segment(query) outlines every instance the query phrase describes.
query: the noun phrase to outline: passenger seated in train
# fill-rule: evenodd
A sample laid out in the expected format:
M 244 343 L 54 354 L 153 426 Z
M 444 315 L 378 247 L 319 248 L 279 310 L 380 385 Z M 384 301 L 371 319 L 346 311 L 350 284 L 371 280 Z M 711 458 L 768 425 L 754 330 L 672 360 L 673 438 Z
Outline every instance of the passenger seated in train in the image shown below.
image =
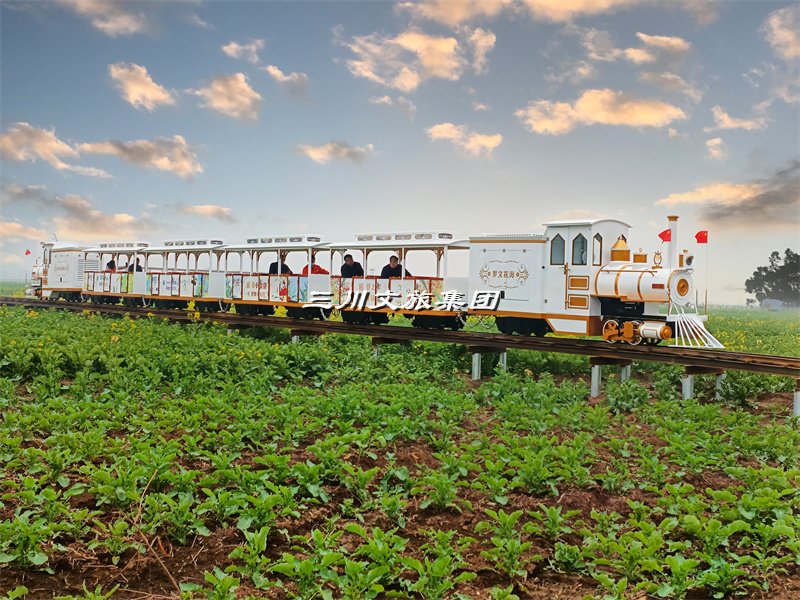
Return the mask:
M 346 278 L 359 277 L 364 277 L 364 271 L 362 266 L 359 262 L 355 262 L 351 254 L 346 254 L 344 257 L 344 263 L 341 267 L 341 276 Z
M 130 273 L 134 272 L 134 268 L 136 272 L 142 272 L 143 270 L 139 258 L 136 258 L 135 265 L 132 261 L 128 266 L 127 271 Z
M 116 264 L 113 258 L 106 264 L 105 270 L 111 272 L 116 272 Z
M 329 274 L 329 271 L 328 271 L 316 264 L 314 255 L 312 255 L 311 260 L 311 274 Z M 302 268 L 301 275 L 308 275 L 308 264 Z
M 280 256 L 281 264 L 281 274 L 293 274 L 292 271 L 286 263 L 286 253 L 281 252 Z M 274 261 L 269 265 L 268 274 L 273 275 L 278 274 L 278 261 Z
M 380 277 L 382 279 L 395 278 L 399 278 L 403 276 L 403 268 L 397 256 L 391 256 L 388 264 L 383 267 Z M 405 274 L 406 277 L 410 277 L 413 275 L 406 269 Z

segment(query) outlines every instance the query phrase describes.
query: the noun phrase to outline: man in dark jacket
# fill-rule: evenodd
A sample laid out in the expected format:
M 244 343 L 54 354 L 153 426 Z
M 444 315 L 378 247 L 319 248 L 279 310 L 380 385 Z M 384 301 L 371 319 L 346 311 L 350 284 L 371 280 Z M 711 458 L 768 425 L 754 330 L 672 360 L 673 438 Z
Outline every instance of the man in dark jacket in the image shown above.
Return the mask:
M 269 267 L 268 274 L 272 275 L 274 274 L 278 274 L 278 262 L 276 261 L 271 263 Z M 286 263 L 281 263 L 281 274 L 292 274 L 291 270 Z
M 397 256 L 391 256 L 387 265 L 383 267 L 380 277 L 382 279 L 395 278 L 393 277 L 399 278 L 403 276 L 403 268 Z M 412 275 L 407 269 L 405 272 L 405 277 L 411 277 Z
M 346 278 L 359 277 L 364 277 L 364 272 L 363 268 L 359 262 L 354 262 L 353 258 L 351 254 L 346 254 L 344 257 L 344 263 L 341 267 L 341 276 Z
M 281 274 L 293 274 L 290 268 L 286 263 L 287 253 L 281 251 L 280 255 L 281 265 Z M 274 261 L 269 265 L 268 274 L 271 275 L 278 274 L 278 261 Z

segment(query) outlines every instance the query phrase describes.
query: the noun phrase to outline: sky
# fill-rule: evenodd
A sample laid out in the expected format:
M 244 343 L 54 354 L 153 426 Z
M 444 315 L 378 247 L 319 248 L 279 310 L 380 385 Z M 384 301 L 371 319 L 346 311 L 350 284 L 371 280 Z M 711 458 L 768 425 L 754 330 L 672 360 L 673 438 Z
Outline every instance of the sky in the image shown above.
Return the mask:
M 800 249 L 800 5 L 786 1 L 506 0 L 495 2 L 275 2 L 58 0 L 33 2 L 3 1 L 0 12 L 0 280 L 25 277 L 42 240 L 95 241 L 133 239 L 152 241 L 213 235 L 234 243 L 253 236 L 313 232 L 339 242 L 365 231 L 449 230 L 462 237 L 490 232 L 543 232 L 543 222 L 565 218 L 613 217 L 632 224 L 632 249 L 664 250 L 657 234 L 667 227 L 666 215 L 679 214 L 679 245 L 697 254 L 699 288 L 708 286 L 711 303 L 745 304 L 744 281 L 775 250 Z M 695 244 L 697 230 L 709 230 L 709 246 Z

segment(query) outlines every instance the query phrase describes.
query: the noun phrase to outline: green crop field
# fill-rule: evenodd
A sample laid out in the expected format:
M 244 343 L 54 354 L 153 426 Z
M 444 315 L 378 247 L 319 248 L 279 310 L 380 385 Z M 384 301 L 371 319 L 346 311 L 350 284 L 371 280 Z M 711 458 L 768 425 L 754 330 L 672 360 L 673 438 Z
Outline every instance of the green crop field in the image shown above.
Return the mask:
M 680 367 L 644 363 L 634 364 L 634 378 L 620 385 L 609 368 L 603 396 L 589 401 L 587 358 L 509 351 L 509 369 L 477 384 L 468 380 L 470 358 L 463 348 L 439 344 L 388 345 L 375 357 L 366 338 L 330 336 L 291 344 L 285 331 L 228 331 L 219 325 L 171 325 L 155 318 L 137 320 L 0 307 L 0 592 L 11 598 L 248 598 L 547 598 L 736 598 L 787 599 L 800 597 L 800 426 L 790 418 L 793 379 L 729 372 L 720 401 L 714 399 L 714 378 L 700 378 L 693 401 L 680 401 Z M 800 324 L 797 316 L 741 312 L 715 314 L 709 326 L 730 349 L 798 356 Z

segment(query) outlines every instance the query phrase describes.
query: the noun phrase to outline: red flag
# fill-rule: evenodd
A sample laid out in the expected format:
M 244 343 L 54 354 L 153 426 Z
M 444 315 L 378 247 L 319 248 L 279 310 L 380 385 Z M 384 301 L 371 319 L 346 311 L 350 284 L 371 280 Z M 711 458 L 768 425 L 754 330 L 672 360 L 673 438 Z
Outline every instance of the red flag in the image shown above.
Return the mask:
M 670 229 L 666 229 L 658 234 L 658 237 L 664 242 L 670 242 L 671 240 L 671 231 Z
M 708 242 L 708 231 L 706 230 L 701 230 L 696 233 L 695 237 L 698 244 L 707 244 Z
M 28 249 L 26 249 L 25 254 L 25 256 L 27 256 L 31 254 L 31 251 Z

